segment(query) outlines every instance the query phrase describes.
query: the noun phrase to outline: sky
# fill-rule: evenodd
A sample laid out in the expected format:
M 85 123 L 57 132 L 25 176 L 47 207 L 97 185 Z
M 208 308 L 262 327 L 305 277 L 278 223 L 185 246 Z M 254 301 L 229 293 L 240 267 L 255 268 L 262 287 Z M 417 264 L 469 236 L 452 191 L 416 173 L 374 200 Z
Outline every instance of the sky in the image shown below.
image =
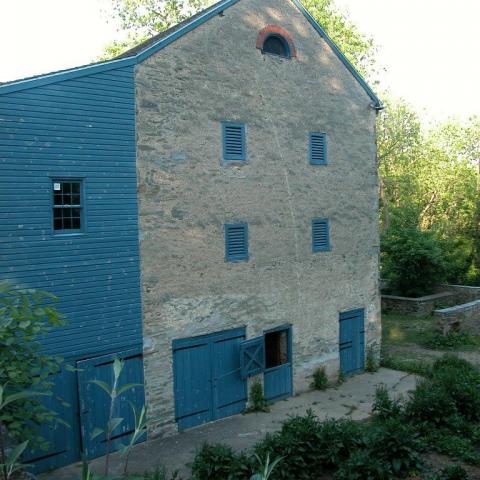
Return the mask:
M 403 97 L 429 122 L 443 121 L 452 116 L 465 119 L 474 114 L 480 115 L 480 66 L 479 55 L 480 39 L 478 27 L 480 0 L 426 0 L 336 0 L 336 4 L 348 11 L 351 18 L 361 31 L 372 37 L 379 48 L 378 61 L 387 71 L 381 75 L 381 83 L 394 97 Z M 0 0 L 0 82 L 85 64 L 90 62 L 100 55 L 105 45 L 119 36 L 116 23 L 108 19 L 109 0 Z

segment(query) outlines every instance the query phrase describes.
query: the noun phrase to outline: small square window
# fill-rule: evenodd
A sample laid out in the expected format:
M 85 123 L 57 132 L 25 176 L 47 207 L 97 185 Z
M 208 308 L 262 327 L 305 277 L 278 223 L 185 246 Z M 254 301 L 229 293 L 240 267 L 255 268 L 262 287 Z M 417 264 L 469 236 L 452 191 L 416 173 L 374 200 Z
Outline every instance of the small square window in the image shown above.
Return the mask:
M 53 199 L 53 228 L 56 233 L 77 233 L 82 231 L 83 225 L 82 214 L 83 210 L 81 190 L 81 181 L 75 180 L 54 180 L 52 185 Z

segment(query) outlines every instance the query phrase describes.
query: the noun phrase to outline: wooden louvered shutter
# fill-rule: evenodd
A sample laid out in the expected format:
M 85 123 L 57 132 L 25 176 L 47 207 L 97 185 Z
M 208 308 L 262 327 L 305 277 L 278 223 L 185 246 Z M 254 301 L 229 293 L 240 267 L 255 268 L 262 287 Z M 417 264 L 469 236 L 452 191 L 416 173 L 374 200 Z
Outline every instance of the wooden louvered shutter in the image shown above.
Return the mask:
M 327 164 L 327 139 L 325 133 L 311 132 L 309 142 L 309 156 L 310 164 L 315 165 L 323 165 Z
M 312 252 L 326 251 L 330 249 L 329 236 L 329 225 L 328 220 L 324 219 L 313 219 L 312 222 Z
M 224 160 L 233 161 L 235 160 L 240 161 L 246 161 L 245 125 L 241 123 L 224 122 L 222 125 L 223 143 L 223 156 Z
M 232 262 L 248 260 L 248 225 L 243 223 L 241 224 L 229 224 L 225 225 L 225 255 L 226 261 Z

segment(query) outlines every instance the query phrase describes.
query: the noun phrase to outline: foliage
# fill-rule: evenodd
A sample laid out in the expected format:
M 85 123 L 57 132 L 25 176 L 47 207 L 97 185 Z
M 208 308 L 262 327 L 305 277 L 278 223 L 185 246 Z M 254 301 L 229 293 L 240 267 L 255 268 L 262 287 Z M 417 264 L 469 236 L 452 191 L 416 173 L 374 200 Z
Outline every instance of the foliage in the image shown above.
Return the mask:
M 100 380 L 92 380 L 89 382 L 95 384 L 98 386 L 109 396 L 110 402 L 109 414 L 107 423 L 104 428 L 96 427 L 91 436 L 92 439 L 96 438 L 101 435 L 105 435 L 105 443 L 106 447 L 105 460 L 105 466 L 104 473 L 106 477 L 109 472 L 109 464 L 112 436 L 114 430 L 120 426 L 124 419 L 120 417 L 112 417 L 116 408 L 116 401 L 121 395 L 123 393 L 138 386 L 143 386 L 140 384 L 125 384 L 120 386 L 119 381 L 124 365 L 123 361 L 115 358 L 112 368 L 113 368 L 113 385 L 108 385 L 107 383 Z M 128 455 L 127 455 L 124 469 L 126 470 L 128 466 Z M 130 448 L 127 446 L 126 452 L 130 452 Z M 143 414 L 145 413 L 142 409 Z
M 424 361 L 418 360 L 412 359 L 414 360 L 405 359 L 399 356 L 388 355 L 384 355 L 382 358 L 381 365 L 386 368 L 402 371 L 420 376 L 427 377 L 431 374 L 431 365 Z
M 346 380 L 345 374 L 343 372 L 341 368 L 340 367 L 338 372 L 337 379 L 337 383 L 338 385 L 342 385 Z
M 463 467 L 456 465 L 452 465 L 447 467 L 446 467 L 437 475 L 430 480 L 469 480 L 468 474 Z
M 367 351 L 365 369 L 366 372 L 373 373 L 378 371 L 379 367 L 376 356 L 374 347 L 375 346 L 371 345 L 367 348 Z
M 10 394 L 31 390 L 39 392 L 48 392 L 52 384 L 49 380 L 49 375 L 58 371 L 62 358 L 53 358 L 40 352 L 38 339 L 48 333 L 51 329 L 65 324 L 63 316 L 56 310 L 53 304 L 58 298 L 47 292 L 30 289 L 17 288 L 11 282 L 4 281 L 0 283 L 0 385 L 6 386 Z M 45 442 L 37 436 L 35 426 L 53 421 L 57 415 L 47 410 L 35 399 L 35 395 L 28 395 L 2 409 L 0 420 L 5 426 L 10 436 L 17 441 L 22 442 L 29 439 L 31 445 L 46 447 Z
M 427 348 L 435 350 L 447 350 L 454 351 L 470 349 L 473 347 L 480 347 L 480 341 L 479 337 L 473 336 L 463 332 L 450 331 L 445 335 L 438 333 L 436 333 L 427 338 L 423 345 Z
M 395 223 L 383 237 L 382 266 L 382 276 L 388 280 L 395 293 L 405 296 L 419 296 L 433 292 L 435 286 L 443 282 L 446 274 L 446 268 L 443 258 L 443 254 L 438 242 L 432 232 L 420 230 L 417 226 L 411 226 L 401 223 Z
M 266 400 L 264 395 L 263 386 L 260 381 L 256 380 L 252 385 L 250 389 L 249 402 L 249 407 L 246 412 L 268 412 L 269 408 Z
M 362 450 L 358 450 L 352 453 L 345 462 L 342 463 L 334 476 L 335 480 L 390 480 L 392 477 L 392 473 L 389 465 L 382 459 L 372 456 L 372 452 L 366 448 Z
M 193 480 L 245 480 L 249 479 L 252 473 L 252 468 L 251 461 L 246 455 L 235 453 L 231 447 L 221 444 L 212 444 L 204 443 L 196 453 L 193 462 L 187 466 L 191 468 Z
M 282 467 L 275 476 L 279 479 L 298 480 L 314 478 L 322 472 L 334 469 L 337 464 L 347 458 L 350 451 L 361 444 L 362 425 L 350 420 L 328 420 L 321 423 L 311 410 L 304 416 L 294 416 L 284 422 L 280 431 L 273 434 L 267 434 L 264 439 L 255 446 L 255 451 L 261 458 L 269 454 L 273 457 L 284 456 Z
M 274 461 L 270 463 L 270 456 L 268 453 L 264 462 L 256 454 L 255 457 L 259 463 L 260 473 L 257 473 L 251 476 L 250 480 L 268 480 L 273 472 L 278 463 L 282 461 L 282 457 L 277 457 Z
M 328 387 L 328 378 L 325 369 L 325 367 L 319 367 L 314 370 L 313 375 L 313 379 L 310 385 L 311 388 L 317 390 L 326 390 Z
M 398 417 L 402 413 L 403 409 L 402 402 L 398 399 L 391 399 L 387 388 L 385 384 L 381 384 L 376 388 L 375 395 L 375 399 L 372 408 L 372 413 L 375 418 L 383 420 L 387 420 L 389 418 Z

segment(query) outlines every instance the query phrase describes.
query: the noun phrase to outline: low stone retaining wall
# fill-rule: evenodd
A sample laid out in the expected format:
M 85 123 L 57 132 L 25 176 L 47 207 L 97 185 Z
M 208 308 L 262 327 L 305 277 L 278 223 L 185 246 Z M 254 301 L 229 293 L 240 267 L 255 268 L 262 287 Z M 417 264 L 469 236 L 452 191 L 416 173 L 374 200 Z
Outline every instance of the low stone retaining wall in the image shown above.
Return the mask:
M 480 300 L 480 287 L 469 286 L 459 285 L 444 285 L 438 288 L 438 293 L 448 290 L 449 291 L 455 292 L 456 298 L 456 305 L 464 304 L 472 302 L 476 300 Z
M 480 335 L 480 300 L 475 301 L 443 309 L 434 310 L 434 317 L 437 323 L 437 327 L 441 333 L 445 335 L 451 331 L 461 331 L 477 335 Z
M 381 298 L 382 311 L 387 312 L 391 312 L 408 315 L 419 316 L 424 316 L 432 314 L 438 304 L 455 305 L 456 301 L 456 293 L 453 291 L 448 291 L 416 298 L 410 297 L 405 297 L 390 295 L 382 295 Z

